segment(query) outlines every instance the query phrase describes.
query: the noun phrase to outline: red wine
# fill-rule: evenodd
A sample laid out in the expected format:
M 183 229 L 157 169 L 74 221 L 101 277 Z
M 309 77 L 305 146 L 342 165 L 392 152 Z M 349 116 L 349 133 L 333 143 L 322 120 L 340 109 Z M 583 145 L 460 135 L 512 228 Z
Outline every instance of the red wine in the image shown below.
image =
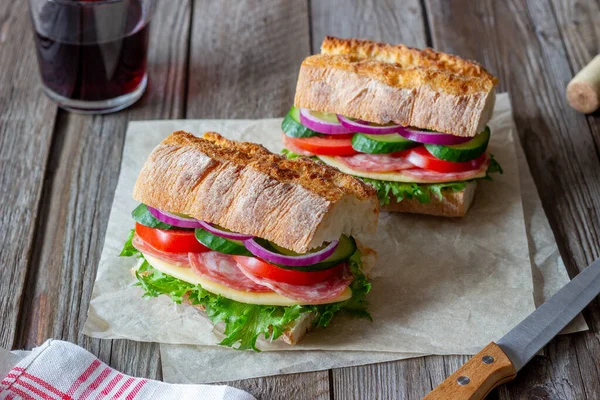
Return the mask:
M 124 8 L 99 10 L 88 7 L 81 7 L 68 12 L 54 7 L 53 3 L 49 2 L 42 11 L 41 18 L 47 22 L 45 32 L 36 31 L 35 40 L 42 81 L 47 88 L 59 95 L 70 99 L 88 101 L 98 101 L 112 99 L 133 92 L 146 76 L 146 59 L 149 31 L 149 23 L 143 23 L 143 10 L 139 0 L 131 0 L 124 3 Z

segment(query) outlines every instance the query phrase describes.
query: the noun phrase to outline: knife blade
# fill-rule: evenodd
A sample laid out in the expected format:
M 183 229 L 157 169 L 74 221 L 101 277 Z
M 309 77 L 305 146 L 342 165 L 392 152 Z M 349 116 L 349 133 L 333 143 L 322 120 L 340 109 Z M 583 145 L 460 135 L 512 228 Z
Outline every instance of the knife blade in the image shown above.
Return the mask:
M 548 300 L 500 339 L 496 343 L 508 356 L 518 372 L 538 352 L 589 304 L 600 292 L 600 258 L 586 268 Z
M 468 399 L 472 400 L 484 398 L 493 388 L 514 378 L 519 370 L 573 319 L 600 293 L 600 259 L 597 259 L 538 308 L 495 343 L 491 343 L 444 381 L 424 398 L 428 400 L 441 399 Z

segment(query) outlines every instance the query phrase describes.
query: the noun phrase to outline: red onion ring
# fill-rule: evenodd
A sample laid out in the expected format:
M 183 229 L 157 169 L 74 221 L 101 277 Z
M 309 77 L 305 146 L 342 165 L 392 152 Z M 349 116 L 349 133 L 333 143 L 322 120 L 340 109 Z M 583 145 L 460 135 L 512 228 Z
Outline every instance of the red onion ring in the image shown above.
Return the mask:
M 421 143 L 443 145 L 454 145 L 463 143 L 468 141 L 472 139 L 471 137 L 463 137 L 455 136 L 450 134 L 438 132 L 431 132 L 408 129 L 405 128 L 397 133 L 407 139 L 417 142 Z
M 276 253 L 266 249 L 253 239 L 249 239 L 244 242 L 244 244 L 249 251 L 254 255 L 270 263 L 284 265 L 294 267 L 306 266 L 318 263 L 323 261 L 333 254 L 339 242 L 337 239 L 333 241 L 320 251 L 297 256 L 289 256 Z
M 353 133 L 354 131 L 350 130 L 338 122 L 338 123 L 323 120 L 318 118 L 311 114 L 308 109 L 300 108 L 300 120 L 301 124 L 314 131 L 320 133 L 333 135 L 336 134 L 344 134 Z
M 160 221 L 170 225 L 182 228 L 197 228 L 202 227 L 201 222 L 195 219 L 191 218 L 186 218 L 182 217 L 150 207 L 148 207 L 149 212 L 157 219 Z
M 253 238 L 253 236 L 239 233 L 229 232 L 216 228 L 212 225 L 206 222 L 202 221 L 198 221 L 200 225 L 199 227 L 209 232 L 214 235 L 222 237 L 226 239 L 242 241 L 245 241 Z
M 368 134 L 385 134 L 398 133 L 405 129 L 402 125 L 378 126 L 372 126 L 367 122 L 360 120 L 351 120 L 341 115 L 337 115 L 338 119 L 342 125 L 349 129 L 352 129 L 353 132 L 358 132 Z

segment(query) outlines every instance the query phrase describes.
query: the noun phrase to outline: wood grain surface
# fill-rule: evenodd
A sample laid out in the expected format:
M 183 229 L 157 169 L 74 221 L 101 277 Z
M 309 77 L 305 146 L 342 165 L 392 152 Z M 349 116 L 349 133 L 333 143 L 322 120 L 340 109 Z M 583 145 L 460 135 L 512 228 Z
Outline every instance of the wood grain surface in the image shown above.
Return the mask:
M 600 168 L 599 153 L 585 116 L 574 111 L 568 105 L 564 94 L 567 83 L 573 75 L 553 10 L 547 2 L 497 1 L 479 1 L 475 7 L 467 7 L 457 2 L 450 7 L 443 1 L 427 0 L 434 47 L 447 51 L 452 51 L 480 61 L 500 77 L 500 90 L 509 91 L 518 131 L 545 210 L 548 216 L 564 260 L 572 277 L 600 254 L 597 224 L 600 207 Z M 592 332 L 558 337 L 547 347 L 545 357 L 536 359 L 522 370 L 515 381 L 500 388 L 500 398 L 516 399 L 533 397 L 567 399 L 598 397 L 598 340 Z M 584 315 L 591 328 L 597 327 L 598 304 L 597 299 Z M 591 358 L 596 359 L 586 363 L 584 371 L 578 366 L 580 361 Z M 471 24 L 460 23 L 461 18 L 475 22 Z M 593 7 L 591 17 L 594 21 Z
M 190 10 L 190 3 L 182 0 L 174 7 L 161 2 L 155 16 L 162 23 L 152 26 L 150 51 L 149 55 L 151 80 L 148 91 L 138 103 L 126 111 L 104 116 L 86 116 L 59 111 L 54 134 L 54 141 L 47 172 L 41 216 L 43 222 L 37 227 L 33 262 L 28 272 L 27 293 L 21 312 L 18 347 L 33 347 L 50 337 L 68 340 L 81 345 L 127 373 L 147 377 L 160 377 L 160 365 L 158 361 L 158 345 L 154 345 L 124 341 L 100 341 L 83 336 L 81 332 L 85 319 L 118 176 L 124 138 L 128 121 L 135 119 L 177 118 L 183 117 Z
M 182 0 L 160 3 L 151 30 L 149 90 L 131 109 L 107 116 L 82 116 L 60 110 L 41 93 L 27 8 L 16 2 L 0 1 L 0 240 L 4 245 L 0 251 L 0 347 L 30 348 L 51 337 L 76 342 L 125 373 L 158 379 L 162 378 L 158 345 L 119 340 L 94 340 L 81 335 L 119 170 L 126 125 L 131 120 L 170 118 L 253 118 L 283 116 L 292 103 L 299 64 L 310 52 L 318 52 L 322 38 L 327 34 L 433 47 L 479 61 L 500 77 L 500 90 L 510 92 L 518 131 L 540 195 L 569 272 L 573 276 L 600 254 L 600 126 L 598 113 L 587 117 L 569 109 L 564 94 L 567 81 L 600 50 L 600 6 L 597 0 L 522 0 L 492 1 L 443 0 L 369 1 L 364 0 L 292 1 L 285 0 L 218 2 L 206 0 Z M 432 356 L 358 367 L 230 382 L 262 399 L 420 399 L 468 360 L 468 356 Z M 600 328 L 600 305 L 597 300 L 583 313 L 592 331 L 557 338 L 550 343 L 544 357 L 536 357 L 512 382 L 491 393 L 490 399 L 600 399 L 600 343 L 596 333 Z
M 38 74 L 29 19 L 28 10 L 17 2 L 1 2 L 0 8 L 0 241 L 3 245 L 0 255 L 0 322 L 0 346 L 4 348 L 14 347 L 20 306 L 24 296 L 25 282 L 32 259 L 42 190 L 56 113 L 56 106 L 40 93 L 37 81 L 29 78 Z

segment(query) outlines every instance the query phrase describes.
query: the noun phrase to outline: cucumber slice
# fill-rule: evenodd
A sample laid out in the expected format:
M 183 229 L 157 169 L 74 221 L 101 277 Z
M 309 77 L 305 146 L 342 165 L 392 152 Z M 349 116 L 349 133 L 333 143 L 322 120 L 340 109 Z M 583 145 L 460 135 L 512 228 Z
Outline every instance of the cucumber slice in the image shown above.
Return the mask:
M 253 256 L 246 248 L 241 241 L 226 239 L 211 233 L 198 227 L 195 231 L 195 236 L 198 241 L 205 246 L 214 251 L 226 254 L 248 256 Z
M 319 133 L 312 130 L 306 127 L 300 123 L 299 109 L 293 106 L 289 111 L 282 123 L 281 127 L 285 134 L 290 137 L 299 138 L 303 138 L 315 136 L 320 135 Z
M 163 222 L 154 217 L 150 212 L 145 204 L 140 204 L 133 210 L 131 214 L 133 219 L 138 223 L 145 226 L 158 229 L 167 230 L 190 230 L 187 228 L 182 228 L 170 225 Z
M 429 144 L 425 144 L 425 148 L 435 157 L 444 161 L 457 162 L 466 162 L 477 158 L 483 154 L 487 149 L 490 137 L 490 129 L 486 126 L 485 130 L 466 142 L 456 145 L 448 145 L 448 146 Z
M 409 140 L 396 133 L 389 134 L 375 135 L 356 133 L 352 139 L 352 147 L 359 152 L 373 154 L 380 154 L 391 153 L 412 148 L 420 145 L 420 143 Z
M 281 268 L 306 272 L 326 270 L 337 266 L 354 254 L 357 248 L 355 240 L 351 237 L 343 235 L 339 238 L 339 243 L 333 254 L 320 263 L 307 266 L 295 267 L 276 264 Z M 297 256 L 299 254 L 287 249 L 285 249 L 273 243 L 260 239 L 255 239 L 264 247 L 272 251 L 278 252 L 285 255 Z M 313 250 L 317 251 L 321 248 Z

